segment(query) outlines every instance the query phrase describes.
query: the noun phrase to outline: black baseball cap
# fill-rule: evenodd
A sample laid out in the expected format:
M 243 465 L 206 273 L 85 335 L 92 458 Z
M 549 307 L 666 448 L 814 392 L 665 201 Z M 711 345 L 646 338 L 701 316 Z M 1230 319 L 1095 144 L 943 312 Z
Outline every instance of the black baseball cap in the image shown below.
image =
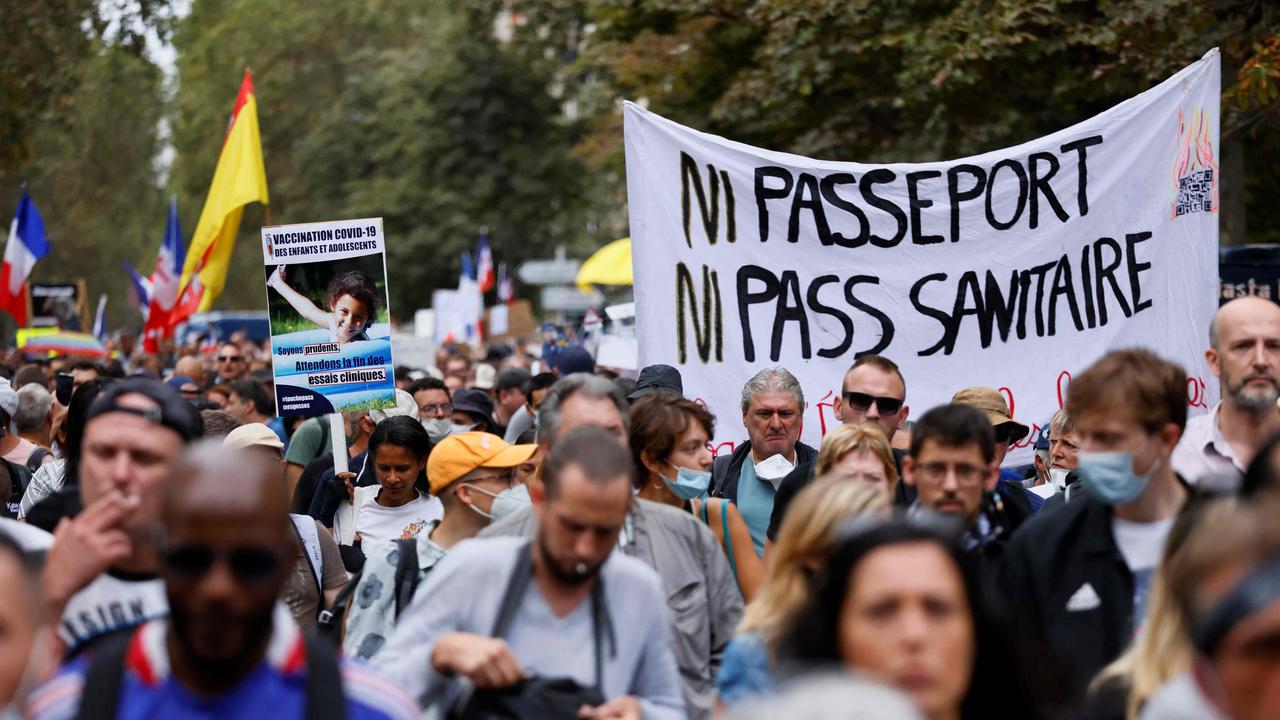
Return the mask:
M 86 420 L 86 425 L 98 416 L 114 412 L 122 412 L 142 417 L 155 424 L 163 426 L 177 433 L 186 443 L 202 436 L 202 421 L 193 406 L 172 387 L 154 378 L 132 377 L 108 384 L 90 407 Z M 153 401 L 157 407 L 145 409 L 120 404 L 121 397 L 133 394 L 142 395 Z

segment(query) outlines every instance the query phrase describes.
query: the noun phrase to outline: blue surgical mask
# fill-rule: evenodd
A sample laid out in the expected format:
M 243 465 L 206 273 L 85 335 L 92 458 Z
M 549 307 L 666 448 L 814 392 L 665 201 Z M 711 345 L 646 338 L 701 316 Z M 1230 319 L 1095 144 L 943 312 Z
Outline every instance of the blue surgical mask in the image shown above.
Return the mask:
M 661 476 L 668 489 L 683 501 L 695 499 L 705 495 L 708 489 L 711 478 L 711 472 L 694 470 L 678 467 L 668 462 L 667 464 L 676 469 L 676 475 L 674 479 Z
M 1090 452 L 1080 451 L 1076 472 L 1091 494 L 1100 501 L 1109 505 L 1122 505 L 1133 501 L 1141 495 L 1161 465 L 1158 458 L 1146 473 L 1139 475 L 1134 470 L 1134 452 Z
M 499 493 L 491 506 L 491 513 L 495 521 L 516 513 L 523 509 L 531 507 L 531 499 L 526 485 L 518 484 Z

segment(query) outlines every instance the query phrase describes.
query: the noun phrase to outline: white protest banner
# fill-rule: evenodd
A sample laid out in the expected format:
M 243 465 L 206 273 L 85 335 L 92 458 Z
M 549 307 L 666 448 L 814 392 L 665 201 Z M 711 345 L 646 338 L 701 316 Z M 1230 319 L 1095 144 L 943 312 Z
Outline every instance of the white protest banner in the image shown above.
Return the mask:
M 395 402 L 382 218 L 264 227 L 261 232 L 265 267 L 278 415 L 312 415 L 394 407 Z
M 1215 49 L 1163 83 L 1073 127 L 1011 148 L 953 161 L 879 165 L 818 160 L 749 146 L 683 127 L 629 103 L 625 107 L 625 144 L 640 364 L 667 363 L 681 370 L 687 396 L 699 398 L 718 416 L 716 452 L 726 452 L 746 437 L 738 401 L 744 382 L 758 370 L 781 364 L 797 375 L 805 391 L 804 440 L 816 447 L 827 430 L 838 424 L 831 409 L 846 369 L 862 354 L 879 354 L 898 362 L 906 379 L 909 404 L 917 416 L 967 386 L 993 386 L 1005 394 L 1016 418 L 1038 429 L 1061 405 L 1069 378 L 1112 349 L 1141 345 L 1183 365 L 1189 373 L 1188 404 L 1197 413 L 1216 401 L 1203 355 L 1217 293 L 1219 57 Z M 1033 433 L 1008 460 L 1026 463 Z

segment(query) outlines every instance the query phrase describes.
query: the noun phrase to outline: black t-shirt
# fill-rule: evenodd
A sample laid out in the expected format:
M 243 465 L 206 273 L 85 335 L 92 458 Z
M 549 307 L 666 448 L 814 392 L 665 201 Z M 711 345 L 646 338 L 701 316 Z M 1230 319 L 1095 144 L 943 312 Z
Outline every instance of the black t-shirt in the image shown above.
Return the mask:
M 334 465 L 332 452 L 321 455 L 306 465 L 297 482 L 291 504 L 290 512 L 296 514 L 307 514 L 310 508 L 322 475 L 328 470 L 332 470 Z
M 773 508 L 766 536 L 771 541 L 776 541 L 778 532 L 785 516 L 787 508 L 797 494 L 813 481 L 816 461 L 798 465 L 782 480 L 775 494 Z M 899 480 L 897 487 L 894 503 L 903 507 L 909 506 L 915 500 L 915 490 Z M 892 449 L 893 455 L 900 477 L 902 459 L 907 454 L 904 450 Z

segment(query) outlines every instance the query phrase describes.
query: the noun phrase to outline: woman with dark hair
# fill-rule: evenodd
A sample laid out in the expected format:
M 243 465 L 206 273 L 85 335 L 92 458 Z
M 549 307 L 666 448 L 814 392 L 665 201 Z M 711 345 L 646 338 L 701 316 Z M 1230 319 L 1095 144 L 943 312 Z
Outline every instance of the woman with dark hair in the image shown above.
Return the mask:
M 904 690 L 927 720 L 964 720 L 999 717 L 1034 718 L 1039 714 L 1021 679 L 1015 652 L 986 606 L 977 569 L 961 552 L 956 536 L 907 519 L 883 521 L 866 517 L 852 520 L 841 529 L 838 547 L 828 558 L 807 611 L 801 613 L 784 645 L 783 657 L 801 671 L 836 663 Z
M 443 516 L 441 501 L 429 495 L 425 466 L 433 445 L 427 433 L 416 417 L 396 416 L 380 422 L 373 431 L 368 442 L 367 462 L 372 465 L 378 484 L 351 488 L 350 512 L 339 511 L 334 520 L 334 534 L 341 544 L 366 547 L 398 539 L 415 537 L 425 527 Z M 356 476 L 354 471 L 341 475 L 349 486 Z
M 707 445 L 714 433 L 714 416 L 702 406 L 675 393 L 657 392 L 643 397 L 632 406 L 629 439 L 639 487 L 637 497 L 685 509 L 706 524 L 721 545 L 745 602 L 751 602 L 764 579 L 764 567 L 760 557 L 755 554 L 748 528 L 736 506 L 726 499 L 706 497 L 712 458 Z
M 43 520 L 32 513 L 36 505 L 65 487 L 69 488 L 78 486 L 78 466 L 80 462 L 86 420 L 90 407 L 110 380 L 94 379 L 85 382 L 74 390 L 65 415 L 53 434 L 63 457 L 43 464 L 34 474 L 20 503 L 18 519 L 26 519 L 33 525 L 51 531 L 61 514 Z M 53 524 L 45 527 L 51 519 Z
M 377 287 L 373 280 L 363 273 L 352 271 L 340 273 L 331 280 L 327 289 L 325 301 L 329 311 L 322 310 L 310 299 L 290 286 L 285 279 L 285 265 L 280 265 L 268 278 L 267 285 L 275 290 L 303 317 L 330 332 L 332 341 L 341 344 L 353 341 L 369 340 L 367 329 L 377 318 L 378 298 Z

